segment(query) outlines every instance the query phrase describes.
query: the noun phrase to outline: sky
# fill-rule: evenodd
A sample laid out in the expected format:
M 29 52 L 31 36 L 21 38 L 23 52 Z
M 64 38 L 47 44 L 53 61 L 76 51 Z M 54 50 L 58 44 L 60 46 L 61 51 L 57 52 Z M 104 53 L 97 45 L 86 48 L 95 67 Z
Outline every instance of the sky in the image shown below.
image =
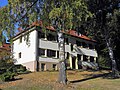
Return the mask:
M 0 0 L 0 7 L 2 7 L 8 4 L 8 0 Z
M 0 0 L 0 7 L 6 6 L 8 4 L 8 0 Z M 6 39 L 8 40 L 7 36 Z M 6 42 L 8 43 L 7 40 Z M 5 36 L 5 33 L 4 34 Z

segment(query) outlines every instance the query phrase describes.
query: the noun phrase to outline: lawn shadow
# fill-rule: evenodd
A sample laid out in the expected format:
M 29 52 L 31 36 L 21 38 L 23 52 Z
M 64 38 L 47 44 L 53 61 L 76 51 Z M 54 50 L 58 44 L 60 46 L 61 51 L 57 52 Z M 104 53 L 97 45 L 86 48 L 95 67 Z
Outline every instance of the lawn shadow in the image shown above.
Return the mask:
M 70 81 L 70 83 L 76 83 L 85 81 L 97 78 L 102 77 L 103 78 L 107 78 L 108 75 L 112 73 L 110 72 L 102 74 L 91 74 L 87 76 L 91 76 L 90 77 L 79 80 Z
M 21 80 L 24 78 L 20 78 L 16 77 L 18 78 L 14 78 L 8 81 L 5 82 L 11 82 Z
M 14 78 L 12 81 L 22 80 L 24 78 Z

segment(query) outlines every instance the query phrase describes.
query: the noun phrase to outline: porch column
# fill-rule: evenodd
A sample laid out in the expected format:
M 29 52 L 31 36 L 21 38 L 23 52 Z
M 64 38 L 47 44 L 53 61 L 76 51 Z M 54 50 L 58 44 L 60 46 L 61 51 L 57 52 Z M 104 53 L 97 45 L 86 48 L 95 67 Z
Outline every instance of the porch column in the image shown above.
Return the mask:
M 56 50 L 56 53 L 55 58 L 58 58 L 57 55 L 58 54 Z
M 83 55 L 81 55 L 81 61 L 83 61 Z
M 47 49 L 45 49 L 45 57 L 47 57 Z
M 88 56 L 88 62 L 90 62 L 90 56 Z
M 94 61 L 96 64 L 97 57 L 94 57 Z
M 70 67 L 72 70 L 72 56 L 70 55 L 69 54 L 70 58 L 69 56 L 70 63 Z
M 75 62 L 75 66 L 76 68 L 74 69 L 78 69 L 78 57 L 77 56 Z

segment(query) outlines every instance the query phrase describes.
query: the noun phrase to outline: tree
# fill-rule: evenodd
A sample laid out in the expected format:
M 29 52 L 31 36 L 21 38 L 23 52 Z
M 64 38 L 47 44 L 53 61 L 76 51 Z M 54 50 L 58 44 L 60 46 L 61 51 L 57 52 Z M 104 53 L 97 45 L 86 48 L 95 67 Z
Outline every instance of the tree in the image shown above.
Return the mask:
M 90 20 L 89 19 L 90 23 L 86 23 L 88 24 L 93 28 L 89 28 L 90 32 L 91 30 L 92 32 L 96 37 L 100 37 L 101 40 L 102 38 L 101 42 L 103 40 L 106 45 L 107 49 L 107 52 L 109 52 L 109 56 L 111 60 L 112 64 L 112 73 L 113 77 L 119 77 L 118 69 L 117 68 L 117 64 L 115 59 L 117 58 L 114 57 L 115 41 L 116 40 L 118 39 L 117 34 L 118 31 L 119 33 L 119 23 L 118 21 L 120 17 L 119 16 L 118 6 L 119 2 L 116 0 L 113 1 L 109 0 L 103 1 L 105 0 L 96 0 L 92 2 L 91 0 L 87 2 L 89 3 L 87 4 L 91 5 L 89 9 L 94 13 L 94 15 L 93 19 Z M 93 6 L 92 4 L 93 2 Z M 90 21 L 92 20 L 92 22 Z M 94 8 L 96 9 L 93 9 Z
M 45 30 L 46 25 L 47 26 L 52 26 L 56 29 L 58 36 L 59 47 L 60 53 L 60 58 L 59 62 L 60 64 L 59 82 L 65 84 L 67 83 L 66 71 L 65 54 L 64 37 L 63 32 L 65 32 L 71 29 L 76 29 L 77 26 L 79 31 L 81 26 L 87 19 L 87 18 L 92 16 L 92 15 L 88 10 L 88 9 L 84 0 L 47 0 L 13 0 L 9 0 L 9 4 L 8 4 L 6 13 L 7 17 L 6 18 L 7 22 L 2 22 L 1 25 L 4 31 L 5 30 L 7 31 L 5 32 L 10 32 L 9 37 L 10 37 L 15 34 L 15 27 L 16 25 L 25 29 L 33 22 L 38 20 L 42 20 L 43 22 L 42 30 L 43 29 Z M 8 23 L 9 21 L 9 24 L 4 24 L 7 23 Z
M 57 30 L 58 38 L 59 45 L 60 57 L 59 63 L 60 63 L 59 77 L 58 81 L 61 83 L 65 84 L 67 83 L 66 70 L 65 52 L 64 39 L 63 31 L 64 32 L 65 32 L 71 29 L 76 29 L 76 27 L 80 27 L 80 24 L 81 26 L 83 22 L 87 20 L 87 18 L 92 16 L 92 15 L 87 9 L 87 7 L 84 1 L 82 0 L 65 0 L 67 1 L 63 0 L 59 1 L 60 0 L 54 0 L 49 2 L 49 0 L 46 0 L 45 6 L 43 8 L 47 6 L 48 5 L 47 9 L 49 10 L 43 11 L 44 13 L 48 13 L 49 11 L 49 15 L 48 20 L 49 20 L 51 25 Z M 44 18 L 46 18 L 45 16 Z

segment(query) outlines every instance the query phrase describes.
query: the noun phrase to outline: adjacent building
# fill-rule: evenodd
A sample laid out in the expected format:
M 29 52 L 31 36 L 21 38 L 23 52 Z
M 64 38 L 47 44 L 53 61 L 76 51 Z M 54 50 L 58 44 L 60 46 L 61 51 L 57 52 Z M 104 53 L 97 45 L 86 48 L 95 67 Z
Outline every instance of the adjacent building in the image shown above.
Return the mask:
M 10 58 L 10 56 L 11 48 L 10 43 L 2 43 L 2 45 L 0 47 L 0 60 L 4 60 Z
M 13 37 L 13 46 L 12 51 L 14 55 L 14 59 L 18 60 L 16 64 L 21 64 L 25 66 L 26 66 L 27 69 L 31 71 L 39 71 L 54 70 L 58 70 L 59 68 L 59 47 L 57 38 L 57 34 L 55 30 L 52 26 L 46 28 L 46 30 L 42 30 L 41 27 L 37 26 L 38 25 L 33 25 L 33 26 L 29 28 L 26 30 L 21 31 L 20 33 Z M 96 44 L 96 41 L 93 40 L 84 35 L 79 34 L 75 31 L 74 30 L 70 30 L 68 31 L 62 33 L 64 33 L 65 45 L 65 54 L 67 69 L 82 69 L 80 68 L 86 69 L 90 68 L 91 69 L 96 69 L 98 68 L 97 61 L 98 54 L 95 48 Z

